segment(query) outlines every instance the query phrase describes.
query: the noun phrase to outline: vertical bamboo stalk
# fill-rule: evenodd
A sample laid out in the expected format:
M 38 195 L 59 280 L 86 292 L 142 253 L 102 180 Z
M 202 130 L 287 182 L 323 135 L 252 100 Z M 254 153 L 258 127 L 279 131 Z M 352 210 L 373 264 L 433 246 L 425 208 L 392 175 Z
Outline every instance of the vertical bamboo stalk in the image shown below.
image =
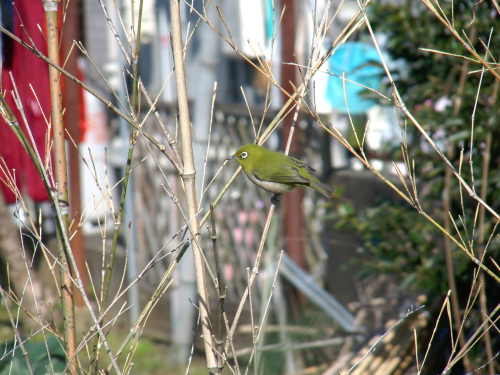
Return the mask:
M 216 270 L 217 284 L 219 300 L 219 312 L 218 327 L 216 343 L 216 348 L 219 353 L 223 353 L 223 333 L 225 329 L 224 322 L 226 292 L 226 288 L 223 282 L 221 269 L 219 259 L 219 255 L 217 241 L 217 234 L 215 221 L 214 208 L 213 204 L 210 204 L 211 230 L 211 237 L 213 246 Z M 221 369 L 224 365 L 224 360 L 220 357 L 216 358 L 218 365 Z
M 448 284 L 451 291 L 451 306 L 453 321 L 453 326 L 458 337 L 458 342 L 462 348 L 466 345 L 466 340 L 464 332 L 461 328 L 462 324 L 459 299 L 459 291 L 456 285 L 453 260 L 451 241 L 447 235 L 443 237 Z M 452 200 L 452 179 L 453 175 L 451 169 L 446 168 L 444 172 L 443 205 L 443 212 L 446 214 L 451 212 Z M 469 62 L 467 60 L 462 63 L 462 69 L 457 91 L 457 98 L 454 103 L 453 117 L 456 117 L 459 113 L 462 103 L 462 98 L 468 73 Z M 451 160 L 455 157 L 455 142 L 450 142 L 448 146 L 446 154 L 448 159 Z M 447 233 L 451 233 L 452 229 L 451 223 L 449 218 L 445 215 L 443 226 Z M 468 372 L 472 371 L 471 364 L 466 352 L 463 358 L 463 363 Z
M 192 239 L 193 253 L 195 268 L 198 297 L 198 303 L 208 371 L 212 374 L 221 374 L 221 369 L 217 366 L 216 355 L 212 348 L 216 347 L 212 336 L 209 312 L 209 304 L 205 270 L 202 255 L 202 248 L 200 240 L 200 223 L 197 214 L 197 202 L 195 182 L 195 177 L 196 173 L 192 145 L 191 128 L 188 103 L 185 80 L 184 64 L 181 27 L 180 18 L 180 5 L 178 0 L 170 0 L 171 14 L 173 56 L 178 97 L 179 116 L 179 120 L 182 148 L 182 154 L 184 166 L 181 176 L 184 182 L 185 188 L 188 212 L 188 224 Z
M 70 374 L 76 374 L 76 359 L 74 355 L 76 346 L 75 333 L 74 305 L 72 285 L 67 253 L 70 249 L 64 247 L 67 242 L 63 239 L 68 237 L 68 223 L 69 205 L 67 171 L 64 130 L 62 115 L 62 96 L 60 74 L 53 66 L 49 66 L 49 81 L 51 104 L 51 117 L 53 132 L 54 166 L 56 185 L 57 204 L 61 216 L 55 218 L 59 223 L 57 232 L 58 244 L 58 257 L 61 265 L 60 270 L 60 279 L 61 297 L 64 319 L 64 339 L 67 358 L 72 358 L 72 363 L 68 366 Z M 58 0 L 43 0 L 43 4 L 46 18 L 48 53 L 48 57 L 54 64 L 59 65 L 58 18 Z
M 482 171 L 480 195 L 481 199 L 486 200 L 488 185 L 490 167 L 492 138 L 492 131 L 490 126 L 488 129 L 486 136 L 484 154 L 483 158 Z M 482 263 L 484 260 L 486 248 L 486 225 L 485 210 L 484 206 L 480 205 L 479 210 L 479 215 L 477 231 L 478 231 L 478 243 L 480 247 L 478 258 Z M 488 317 L 483 314 L 482 319 L 484 326 L 484 334 L 483 339 L 486 352 L 486 358 L 488 365 L 488 371 L 493 374 L 495 371 L 493 357 L 494 359 L 494 354 L 492 350 L 492 343 L 490 331 L 487 327 Z M 480 272 L 478 276 L 478 285 L 480 285 L 479 303 L 482 311 L 488 311 L 486 288 L 487 286 L 484 272 Z M 493 103 L 490 108 L 490 112 L 498 107 L 494 104 L 497 102 L 499 85 L 499 81 L 497 79 L 494 84 L 494 88 L 491 102 Z
M 115 221 L 109 258 L 107 263 L 102 287 L 100 307 L 100 313 L 105 311 L 114 268 L 116 252 L 123 220 L 127 220 L 126 225 L 130 222 L 129 218 L 125 211 L 126 202 L 129 200 L 127 209 L 130 209 L 134 199 L 130 199 L 130 194 L 133 187 L 131 172 L 132 172 L 132 164 L 135 146 L 138 135 L 136 128 L 137 120 L 139 116 L 138 91 L 138 84 L 139 80 L 138 67 L 142 19 L 143 0 L 139 4 L 139 9 L 137 33 L 137 38 L 135 42 L 135 49 L 132 49 L 133 58 L 131 62 L 132 74 L 132 94 L 130 104 L 133 112 L 137 107 L 137 113 L 130 114 L 135 123 L 130 122 L 129 127 L 129 134 L 127 159 L 124 168 L 124 173 L 119 203 L 118 213 Z M 99 350 L 101 338 L 97 336 L 92 344 L 92 349 L 90 371 L 91 374 L 97 374 L 99 365 Z M 131 309 L 131 320 L 134 321 L 139 318 L 139 300 L 137 299 Z M 130 251 L 134 253 L 129 256 L 135 258 L 135 236 L 131 236 L 129 246 Z M 134 284 L 130 289 L 135 296 L 138 292 L 138 286 Z M 125 103 L 125 88 L 122 87 L 122 99 Z M 130 59 L 126 56 L 119 61 L 127 61 Z M 119 126 L 125 126 L 125 120 Z M 121 109 L 126 112 L 126 107 Z

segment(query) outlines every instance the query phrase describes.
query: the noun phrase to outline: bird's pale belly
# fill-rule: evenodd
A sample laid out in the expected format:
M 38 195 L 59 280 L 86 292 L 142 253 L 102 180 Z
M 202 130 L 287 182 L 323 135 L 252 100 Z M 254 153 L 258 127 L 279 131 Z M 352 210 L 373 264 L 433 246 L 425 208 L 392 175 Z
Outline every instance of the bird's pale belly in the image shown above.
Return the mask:
M 260 180 L 255 177 L 254 175 L 250 174 L 248 176 L 250 180 L 258 186 L 268 191 L 276 194 L 280 194 L 291 191 L 295 186 L 292 186 L 284 184 L 267 181 Z

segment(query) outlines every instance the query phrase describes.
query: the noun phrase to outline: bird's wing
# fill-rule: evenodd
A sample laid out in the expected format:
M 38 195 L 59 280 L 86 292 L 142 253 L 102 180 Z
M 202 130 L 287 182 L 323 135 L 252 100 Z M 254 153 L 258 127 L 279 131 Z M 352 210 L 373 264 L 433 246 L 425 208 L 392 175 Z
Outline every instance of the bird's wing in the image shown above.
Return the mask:
M 262 181 L 271 181 L 276 183 L 293 184 L 308 184 L 310 180 L 300 175 L 298 170 L 292 166 L 283 164 L 281 164 L 280 167 L 272 171 L 267 170 L 268 175 L 267 179 L 262 176 L 259 176 L 259 173 L 253 172 L 253 175 L 258 179 Z
M 292 162 L 298 166 L 306 169 L 312 171 L 317 171 L 314 169 L 306 163 L 299 160 L 290 156 L 287 157 L 292 161 Z

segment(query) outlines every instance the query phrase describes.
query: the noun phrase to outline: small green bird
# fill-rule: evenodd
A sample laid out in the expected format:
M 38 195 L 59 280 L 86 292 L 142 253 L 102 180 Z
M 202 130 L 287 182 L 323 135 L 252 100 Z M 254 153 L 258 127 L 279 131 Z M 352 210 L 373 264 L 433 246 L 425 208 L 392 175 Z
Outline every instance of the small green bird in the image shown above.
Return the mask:
M 277 197 L 281 194 L 290 191 L 296 187 L 301 186 L 305 186 L 313 188 L 328 198 L 333 197 L 333 188 L 326 184 L 320 181 L 309 173 L 309 171 L 315 171 L 310 166 L 299 160 L 281 153 L 268 150 L 266 148 L 253 144 L 248 144 L 239 148 L 234 155 L 230 156 L 226 160 L 236 160 L 242 167 L 245 173 L 252 182 L 258 186 L 274 194 L 271 200 L 274 203 L 279 203 Z

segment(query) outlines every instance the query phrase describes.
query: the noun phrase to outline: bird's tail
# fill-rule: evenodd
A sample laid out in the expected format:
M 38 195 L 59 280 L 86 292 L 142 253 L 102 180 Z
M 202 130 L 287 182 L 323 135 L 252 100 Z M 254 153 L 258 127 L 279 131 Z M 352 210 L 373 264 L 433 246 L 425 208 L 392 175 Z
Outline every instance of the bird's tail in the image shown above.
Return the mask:
M 316 179 L 315 179 L 311 181 L 310 186 L 311 187 L 319 192 L 328 198 L 333 198 L 334 196 L 334 189 L 330 186 Z

